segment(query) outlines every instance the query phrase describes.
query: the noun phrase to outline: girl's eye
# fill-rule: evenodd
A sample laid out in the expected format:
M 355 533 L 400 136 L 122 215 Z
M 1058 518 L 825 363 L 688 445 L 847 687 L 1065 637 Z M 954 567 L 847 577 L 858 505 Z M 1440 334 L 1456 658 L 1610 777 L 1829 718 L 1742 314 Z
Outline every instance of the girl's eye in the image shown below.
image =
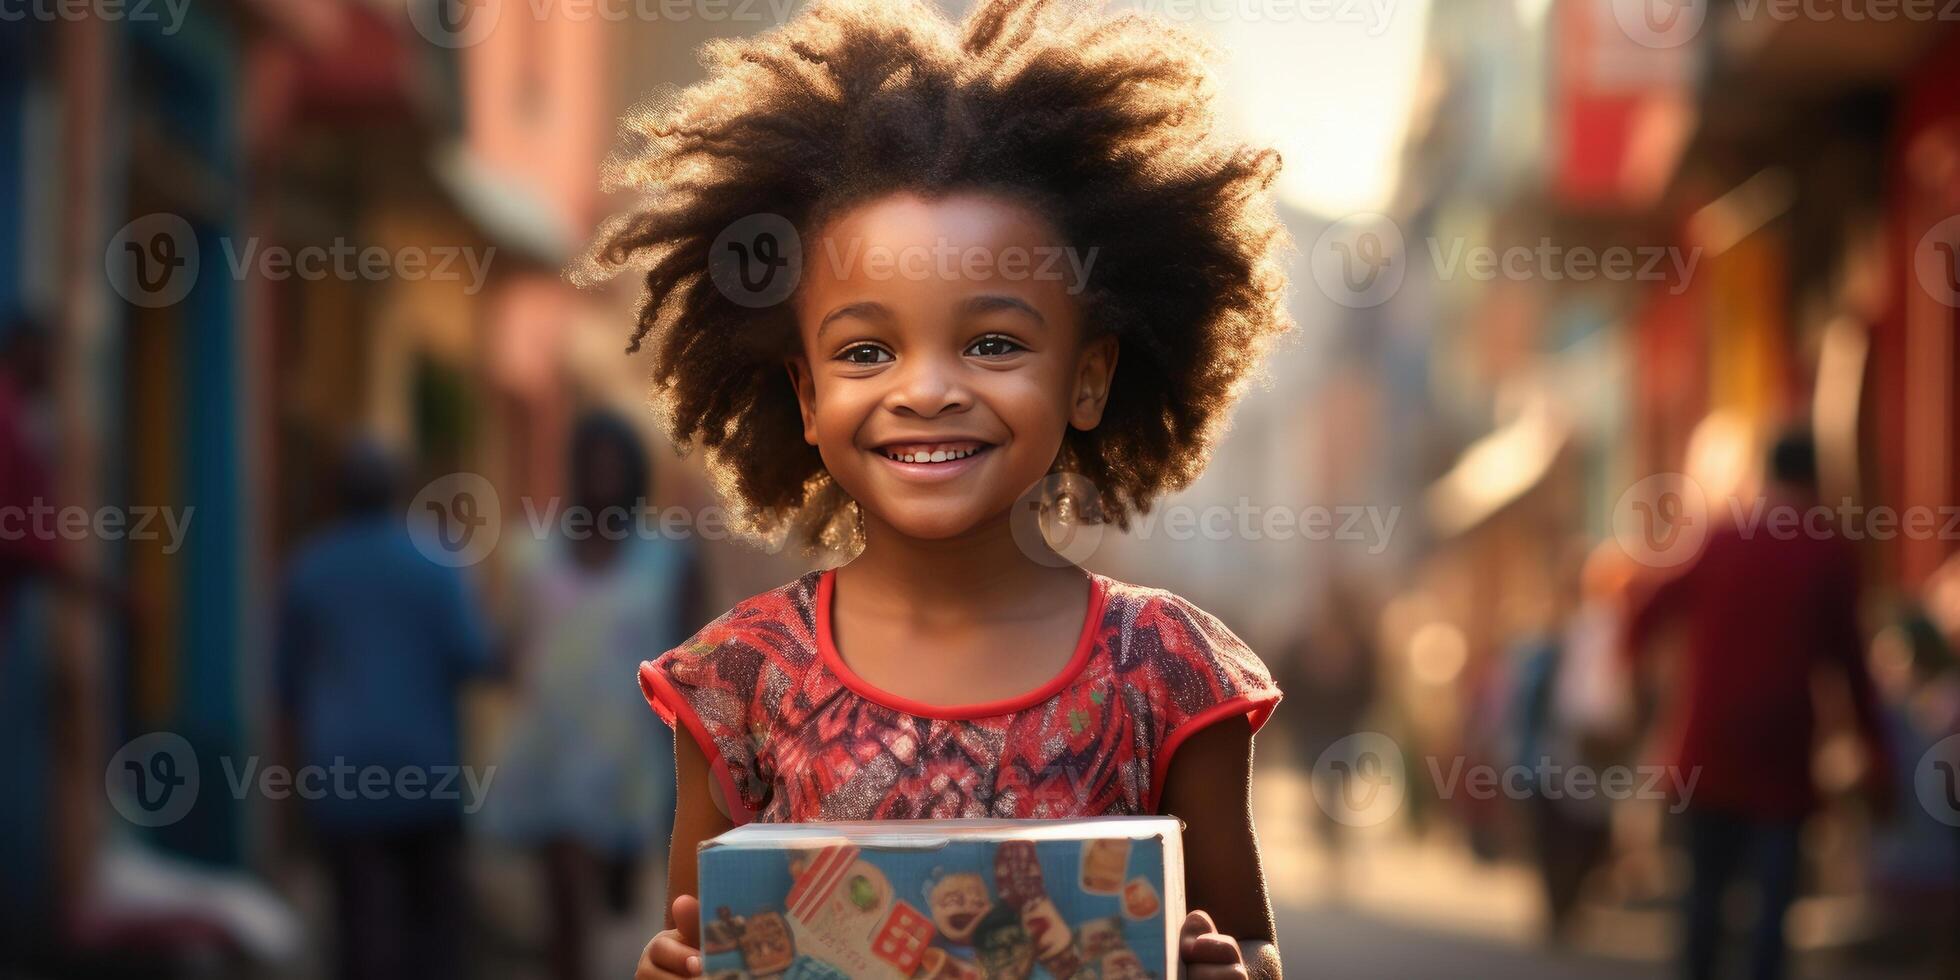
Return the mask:
M 983 357 L 995 357 L 1004 356 L 1025 349 L 1023 346 L 1009 338 L 999 335 L 988 335 L 975 340 L 967 349 L 967 354 Z
M 881 363 L 894 359 L 889 352 L 875 344 L 860 344 L 845 349 L 838 355 L 838 359 L 851 364 L 865 365 Z

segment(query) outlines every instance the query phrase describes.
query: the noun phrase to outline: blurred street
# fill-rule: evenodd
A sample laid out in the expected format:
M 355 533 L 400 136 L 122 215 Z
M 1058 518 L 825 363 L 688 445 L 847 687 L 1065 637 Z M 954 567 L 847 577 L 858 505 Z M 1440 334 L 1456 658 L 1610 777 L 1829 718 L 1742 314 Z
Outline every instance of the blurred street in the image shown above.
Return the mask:
M 1675 940 L 1673 919 L 1665 905 L 1588 910 L 1594 919 L 1574 942 L 1549 950 L 1541 939 L 1543 908 L 1531 870 L 1523 864 L 1481 864 L 1450 842 L 1419 842 L 1393 836 L 1342 852 L 1337 873 L 1294 812 L 1281 809 L 1288 797 L 1311 806 L 1309 792 L 1293 771 L 1279 769 L 1260 786 L 1262 843 L 1267 847 L 1284 959 L 1290 964 L 1305 963 L 1307 975 L 1348 978 L 1467 977 L 1566 978 L 1597 977 L 1609 980 L 1659 980 L 1677 975 L 1667 954 Z M 1841 950 L 1825 950 L 1800 958 L 1796 977 L 1877 980 L 1924 975 L 1915 970 L 1849 962 Z

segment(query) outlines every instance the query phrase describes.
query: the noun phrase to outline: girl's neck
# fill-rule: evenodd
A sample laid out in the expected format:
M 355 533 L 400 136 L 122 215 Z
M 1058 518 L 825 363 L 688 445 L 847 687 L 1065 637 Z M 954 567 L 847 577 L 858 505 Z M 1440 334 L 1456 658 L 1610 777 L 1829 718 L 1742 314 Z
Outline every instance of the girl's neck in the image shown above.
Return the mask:
M 960 535 L 941 539 L 921 539 L 905 535 L 865 514 L 865 547 L 859 555 L 837 573 L 858 601 L 872 604 L 891 614 L 915 620 L 959 620 L 1006 615 L 1019 619 L 1073 593 L 1060 585 L 1082 579 L 1085 572 L 1047 552 L 1045 562 L 1028 553 L 1015 536 L 1009 515 L 1005 513 Z

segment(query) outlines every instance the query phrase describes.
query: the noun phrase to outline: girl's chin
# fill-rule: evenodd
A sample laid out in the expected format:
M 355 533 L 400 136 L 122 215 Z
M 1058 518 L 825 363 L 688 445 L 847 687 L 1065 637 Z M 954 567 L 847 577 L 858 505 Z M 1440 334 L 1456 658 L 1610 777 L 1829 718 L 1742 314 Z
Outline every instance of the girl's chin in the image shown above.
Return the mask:
M 906 538 L 931 541 L 957 539 L 996 525 L 1004 525 L 1008 511 L 975 506 L 951 508 L 945 506 L 911 507 L 902 504 L 898 506 L 871 509 L 879 524 Z

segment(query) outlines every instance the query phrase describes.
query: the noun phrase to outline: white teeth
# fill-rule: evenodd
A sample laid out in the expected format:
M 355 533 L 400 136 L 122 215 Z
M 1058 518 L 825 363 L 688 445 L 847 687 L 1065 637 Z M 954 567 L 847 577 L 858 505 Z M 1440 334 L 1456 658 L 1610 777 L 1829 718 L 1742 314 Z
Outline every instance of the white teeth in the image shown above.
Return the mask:
M 959 460 L 978 453 L 978 449 L 970 450 L 936 450 L 931 452 L 901 453 L 885 452 L 887 457 L 896 461 L 911 463 L 935 463 Z

